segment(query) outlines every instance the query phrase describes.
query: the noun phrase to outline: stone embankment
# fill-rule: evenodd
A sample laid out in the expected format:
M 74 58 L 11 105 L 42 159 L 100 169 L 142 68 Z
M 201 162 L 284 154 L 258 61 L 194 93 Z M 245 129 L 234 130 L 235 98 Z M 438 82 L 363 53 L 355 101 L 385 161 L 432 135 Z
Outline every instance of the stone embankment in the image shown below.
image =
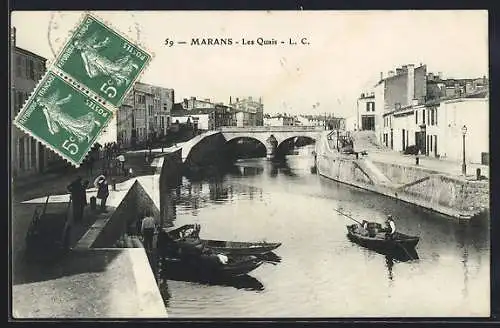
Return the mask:
M 489 207 L 489 184 L 487 180 L 477 180 L 474 175 L 465 177 L 456 174 L 453 164 L 440 162 L 433 163 L 440 160 L 424 160 L 420 165 L 410 164 L 405 156 L 385 150 L 377 144 L 372 134 L 359 134 L 354 137 L 354 151 L 366 151 L 367 155 L 358 157 L 339 153 L 336 149 L 331 148 L 325 133 L 316 145 L 316 158 L 317 172 L 321 175 L 337 181 L 382 194 L 400 200 L 452 217 L 462 219 L 470 219 L 488 211 Z M 482 168 L 483 172 L 488 172 L 487 168 Z

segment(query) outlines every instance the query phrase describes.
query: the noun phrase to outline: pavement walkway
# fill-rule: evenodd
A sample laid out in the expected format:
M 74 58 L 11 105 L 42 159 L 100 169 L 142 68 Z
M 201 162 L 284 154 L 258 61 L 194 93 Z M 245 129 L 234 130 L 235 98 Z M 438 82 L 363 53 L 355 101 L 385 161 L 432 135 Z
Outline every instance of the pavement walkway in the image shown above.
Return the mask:
M 367 151 L 369 159 L 386 163 L 390 163 L 423 168 L 458 177 L 463 177 L 462 170 L 462 163 L 441 158 L 438 158 L 430 156 L 418 155 L 419 159 L 419 166 L 416 165 L 416 155 L 405 155 L 400 152 L 394 151 L 378 144 L 377 139 L 373 131 L 359 131 L 353 134 L 354 142 L 354 149 L 358 151 Z M 467 179 L 475 179 L 476 175 L 476 169 L 481 168 L 481 174 L 489 179 L 489 166 L 475 163 L 466 163 L 467 167 Z
M 416 165 L 416 155 L 405 155 L 398 152 L 387 150 L 380 150 L 378 151 L 374 151 L 368 152 L 368 158 L 374 161 L 379 161 L 383 162 L 423 168 L 443 173 L 452 176 L 463 177 L 461 164 L 453 161 L 427 156 L 418 155 L 420 165 Z M 485 165 L 471 163 L 467 163 L 467 179 L 476 179 L 476 169 L 481 169 L 481 174 L 489 179 L 489 166 Z

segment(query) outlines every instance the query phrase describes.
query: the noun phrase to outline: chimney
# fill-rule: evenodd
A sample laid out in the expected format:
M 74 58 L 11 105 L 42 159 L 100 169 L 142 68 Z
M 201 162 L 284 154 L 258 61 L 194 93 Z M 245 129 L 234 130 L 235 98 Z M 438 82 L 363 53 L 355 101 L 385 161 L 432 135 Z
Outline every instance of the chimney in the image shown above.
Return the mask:
M 431 72 L 432 73 L 428 73 L 428 75 L 427 80 L 430 81 L 434 81 L 434 74 Z
M 388 77 L 393 77 L 394 76 L 394 72 L 395 71 L 391 70 L 389 71 L 388 72 Z
M 402 71 L 404 71 L 400 68 L 396 68 L 396 75 L 398 75 L 402 74 Z
M 232 99 L 230 95 L 229 103 L 231 106 L 232 103 Z
M 410 64 L 406 66 L 407 68 L 407 75 L 408 73 L 407 82 L 407 105 L 411 105 L 415 95 L 415 78 L 414 65 Z
M 380 72 L 380 80 L 383 80 L 383 72 Z

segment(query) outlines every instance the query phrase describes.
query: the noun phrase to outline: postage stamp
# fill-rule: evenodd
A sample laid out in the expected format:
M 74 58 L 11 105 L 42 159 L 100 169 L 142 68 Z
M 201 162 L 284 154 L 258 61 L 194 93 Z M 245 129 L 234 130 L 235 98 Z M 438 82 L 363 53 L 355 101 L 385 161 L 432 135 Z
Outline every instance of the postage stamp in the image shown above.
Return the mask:
M 48 72 L 38 86 L 14 121 L 15 125 L 63 157 L 76 167 L 82 162 L 96 139 L 109 122 L 113 115 L 112 111 L 99 104 L 89 92 L 80 90 L 52 72 Z
M 117 107 L 121 105 L 127 92 L 150 61 L 152 56 L 119 34 L 88 13 L 84 18 L 58 56 L 55 62 L 55 66 L 71 77 L 77 80 L 106 101 Z

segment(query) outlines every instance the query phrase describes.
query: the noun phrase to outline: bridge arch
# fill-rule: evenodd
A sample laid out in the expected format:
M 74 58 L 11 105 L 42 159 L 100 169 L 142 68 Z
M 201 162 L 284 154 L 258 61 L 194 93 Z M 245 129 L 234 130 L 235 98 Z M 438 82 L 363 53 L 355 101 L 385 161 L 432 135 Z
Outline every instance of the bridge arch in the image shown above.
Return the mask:
M 253 136 L 234 136 L 225 142 L 226 147 L 229 146 L 229 154 L 235 155 L 233 154 L 239 154 L 235 150 L 230 148 L 233 145 L 237 144 L 246 140 L 251 140 L 253 141 L 261 147 L 262 153 L 260 154 L 259 149 L 255 149 L 255 153 L 263 156 L 262 157 L 266 156 L 268 151 L 268 147 L 266 144 L 266 142 L 260 139 Z
M 309 135 L 304 135 L 298 134 L 294 136 L 290 136 L 280 141 L 277 146 L 277 149 L 279 149 L 284 145 L 291 140 L 293 140 L 296 138 L 305 138 L 313 142 L 310 143 L 314 143 L 318 140 L 314 137 Z M 294 142 L 295 144 L 295 141 Z

